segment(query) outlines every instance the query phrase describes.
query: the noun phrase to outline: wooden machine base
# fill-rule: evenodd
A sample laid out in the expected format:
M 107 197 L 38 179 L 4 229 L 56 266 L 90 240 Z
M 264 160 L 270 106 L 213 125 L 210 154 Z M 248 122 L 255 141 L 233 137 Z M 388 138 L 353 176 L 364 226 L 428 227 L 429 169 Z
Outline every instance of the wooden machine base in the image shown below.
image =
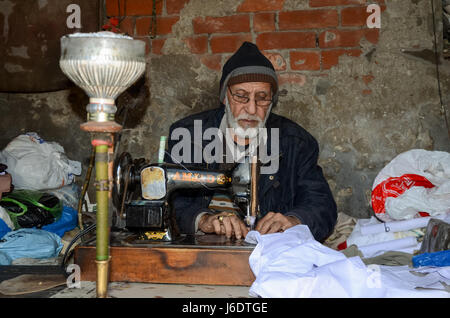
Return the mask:
M 111 282 L 123 281 L 130 282 L 161 283 L 192 284 L 250 286 L 255 279 L 249 265 L 249 258 L 254 246 L 237 246 L 227 243 L 222 246 L 216 243 L 211 245 L 205 244 L 196 245 L 182 244 L 125 244 L 128 246 L 115 246 L 111 244 L 110 251 L 111 258 L 109 280 Z M 80 266 L 82 281 L 95 281 L 97 272 L 95 260 L 96 253 L 95 246 L 82 246 L 75 247 L 74 263 Z

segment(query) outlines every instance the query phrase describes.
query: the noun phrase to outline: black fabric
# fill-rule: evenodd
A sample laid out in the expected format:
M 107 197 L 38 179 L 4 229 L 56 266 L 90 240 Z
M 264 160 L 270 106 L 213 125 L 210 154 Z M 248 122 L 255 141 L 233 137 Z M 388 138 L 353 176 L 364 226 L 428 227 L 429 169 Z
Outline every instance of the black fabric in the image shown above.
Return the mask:
M 271 62 L 263 55 L 255 44 L 248 42 L 244 42 L 241 46 L 227 61 L 224 65 L 222 71 L 222 76 L 220 82 L 220 87 L 221 89 L 226 78 L 231 72 L 237 68 L 247 66 L 263 66 L 271 69 L 275 71 L 273 66 Z
M 279 171 L 273 175 L 261 174 L 258 189 L 260 209 L 263 215 L 271 211 L 296 216 L 304 224 L 308 225 L 316 240 L 322 242 L 331 234 L 337 219 L 336 205 L 328 184 L 323 175 L 321 167 L 317 165 L 319 149 L 317 142 L 307 131 L 297 124 L 284 117 L 271 113 L 268 118 L 266 125 L 268 129 L 269 153 L 270 153 L 271 128 L 279 128 L 280 143 L 279 148 L 281 156 L 279 162 Z M 189 189 L 179 190 L 175 195 L 172 202 L 176 215 L 176 219 L 182 233 L 194 233 L 196 215 L 207 210 L 213 195 L 213 191 L 203 188 L 201 189 Z M 171 126 L 168 144 L 168 153 L 170 154 L 173 146 L 179 141 L 170 139 L 173 130 L 180 127 L 187 128 L 194 137 L 194 120 L 202 120 L 202 132 L 211 127 L 218 128 L 224 115 L 224 105 L 219 108 L 192 115 L 176 122 Z M 219 169 L 219 163 L 205 164 L 207 163 L 189 165 L 215 169 Z M 167 153 L 164 161 L 175 164 Z M 192 141 L 191 154 L 198 145 Z M 211 140 L 203 140 L 202 149 L 208 144 Z

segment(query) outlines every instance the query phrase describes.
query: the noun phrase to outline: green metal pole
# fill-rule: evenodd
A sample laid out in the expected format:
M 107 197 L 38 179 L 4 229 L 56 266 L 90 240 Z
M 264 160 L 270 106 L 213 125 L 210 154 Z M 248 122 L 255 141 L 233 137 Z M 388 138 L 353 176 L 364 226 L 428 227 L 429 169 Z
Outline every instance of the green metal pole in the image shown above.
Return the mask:
M 108 214 L 108 196 L 109 192 L 108 183 L 108 145 L 97 145 L 96 148 L 96 164 L 95 162 L 97 187 L 96 193 L 97 205 L 97 225 L 96 229 L 97 233 L 96 246 L 96 260 L 103 261 L 108 260 L 109 256 L 109 237 Z
M 109 235 L 108 212 L 109 189 L 108 166 L 108 152 L 109 146 L 98 140 L 96 142 L 95 149 L 96 159 L 95 157 L 96 178 L 97 220 L 96 233 L 97 231 L 96 246 L 97 281 L 96 289 L 97 289 L 97 298 L 107 298 L 110 254 L 109 256 Z

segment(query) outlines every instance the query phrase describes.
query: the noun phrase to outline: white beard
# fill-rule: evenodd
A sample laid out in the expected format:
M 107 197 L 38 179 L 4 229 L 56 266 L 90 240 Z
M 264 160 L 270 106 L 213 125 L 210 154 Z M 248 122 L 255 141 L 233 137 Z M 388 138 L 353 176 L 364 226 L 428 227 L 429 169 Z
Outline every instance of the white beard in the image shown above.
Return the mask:
M 240 115 L 236 118 L 235 118 L 231 110 L 227 96 L 225 96 L 225 113 L 227 121 L 228 127 L 231 128 L 234 134 L 243 139 L 253 139 L 257 137 L 259 133 L 260 129 L 264 128 L 266 121 L 271 110 L 271 104 L 268 110 L 264 119 L 265 120 L 261 120 L 258 116 L 254 115 L 250 115 L 245 113 Z M 249 120 L 254 120 L 258 121 L 257 127 L 252 127 L 244 128 L 239 125 L 238 121 L 242 119 Z

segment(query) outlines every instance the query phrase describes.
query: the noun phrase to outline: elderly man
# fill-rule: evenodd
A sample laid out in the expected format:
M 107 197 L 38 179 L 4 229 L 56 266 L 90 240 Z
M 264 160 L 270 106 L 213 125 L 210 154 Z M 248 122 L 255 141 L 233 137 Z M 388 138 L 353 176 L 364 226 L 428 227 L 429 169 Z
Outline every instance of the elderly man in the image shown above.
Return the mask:
M 315 139 L 304 129 L 290 120 L 271 112 L 278 99 L 278 80 L 272 64 L 259 50 L 257 46 L 246 41 L 224 65 L 220 85 L 220 107 L 187 117 L 174 123 L 170 129 L 170 137 L 175 129 L 182 127 L 188 129 L 193 136 L 200 121 L 202 132 L 210 128 L 217 128 L 230 138 L 232 144 L 248 155 L 249 147 L 256 140 L 257 146 L 261 146 L 261 140 L 265 140 L 270 152 L 274 145 L 272 130 L 277 129 L 278 170 L 272 173 L 259 174 L 258 197 L 260 218 L 257 222 L 255 230 L 263 234 L 280 232 L 298 224 L 307 224 L 317 241 L 323 241 L 332 233 L 336 220 L 336 205 L 329 187 L 318 164 L 318 145 Z M 235 206 L 218 193 L 205 188 L 198 190 L 186 189 L 179 191 L 173 201 L 178 225 L 182 233 L 213 233 L 239 239 L 244 238 L 249 230 L 237 212 Z M 205 163 L 204 161 L 198 165 L 213 169 L 226 168 L 228 159 L 221 162 Z M 204 150 L 205 142 L 192 140 L 192 148 L 200 144 Z M 169 154 L 177 141 L 169 138 Z M 166 155 L 166 162 L 178 163 L 170 156 Z M 265 138 L 261 138 L 263 127 L 266 133 Z

